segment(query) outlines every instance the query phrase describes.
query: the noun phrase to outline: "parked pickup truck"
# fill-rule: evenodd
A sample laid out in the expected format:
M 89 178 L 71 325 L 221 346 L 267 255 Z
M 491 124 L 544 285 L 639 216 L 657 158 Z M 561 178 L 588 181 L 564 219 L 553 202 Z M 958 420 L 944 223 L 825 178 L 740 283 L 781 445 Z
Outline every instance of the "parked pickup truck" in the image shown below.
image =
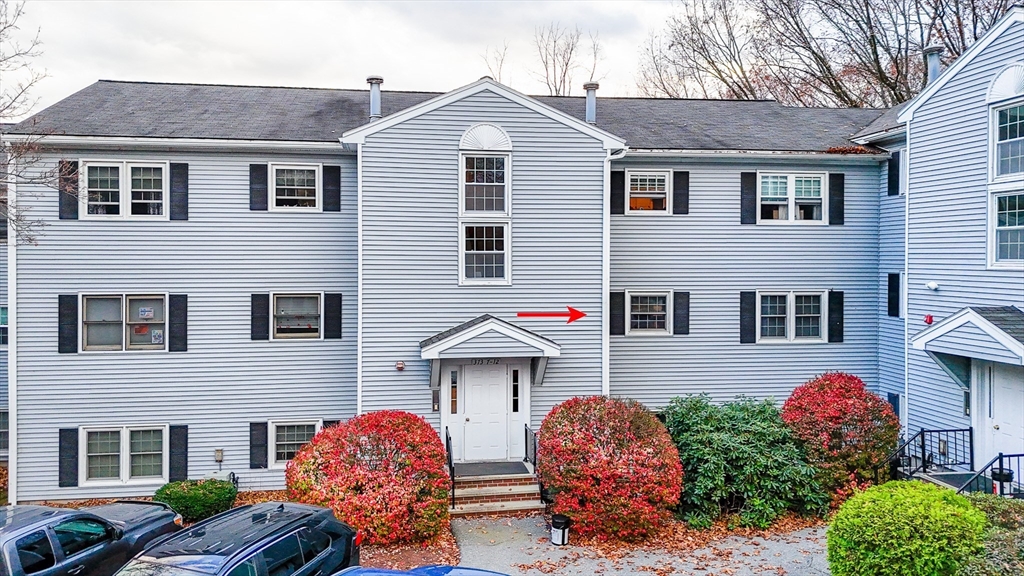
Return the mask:
M 66 509 L 26 505 L 0 507 L 0 547 L 3 557 L 0 563 L 0 576 L 110 576 L 156 538 L 180 530 L 182 523 L 181 517 L 165 504 L 150 502 L 127 501 L 83 509 Z

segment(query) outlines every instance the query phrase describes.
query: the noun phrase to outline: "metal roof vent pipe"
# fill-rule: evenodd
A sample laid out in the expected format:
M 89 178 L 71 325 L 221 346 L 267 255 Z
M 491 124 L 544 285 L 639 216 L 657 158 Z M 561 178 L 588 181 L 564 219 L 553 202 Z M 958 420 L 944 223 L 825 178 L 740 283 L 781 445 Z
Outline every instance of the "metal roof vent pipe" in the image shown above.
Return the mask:
M 942 71 L 941 57 L 944 49 L 941 45 L 928 45 L 923 51 L 927 65 L 927 84 L 930 84 L 936 80 Z
M 596 92 L 600 85 L 596 82 L 589 82 L 584 84 L 584 88 L 586 91 L 586 107 L 585 118 L 587 123 L 596 124 Z
M 380 76 L 368 76 L 367 81 L 370 86 L 369 119 L 372 122 L 381 119 L 382 115 L 381 110 L 381 85 L 384 79 Z

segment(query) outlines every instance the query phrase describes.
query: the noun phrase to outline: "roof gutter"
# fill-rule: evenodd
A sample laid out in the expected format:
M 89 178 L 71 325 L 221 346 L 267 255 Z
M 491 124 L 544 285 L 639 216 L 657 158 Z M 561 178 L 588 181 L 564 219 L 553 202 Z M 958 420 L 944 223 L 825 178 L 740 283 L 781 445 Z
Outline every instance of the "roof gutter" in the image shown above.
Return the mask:
M 9 142 L 29 142 L 37 145 L 51 147 L 113 148 L 218 150 L 227 149 L 262 150 L 304 152 L 349 152 L 338 140 L 322 142 L 310 141 L 243 140 L 227 139 L 165 138 L 139 137 L 101 136 L 43 135 L 6 134 L 2 138 Z
M 906 130 L 905 125 L 900 125 L 902 126 L 868 134 L 862 137 L 852 138 L 851 140 L 856 143 L 862 145 L 897 137 L 901 135 L 905 136 Z
M 868 162 L 876 162 L 889 158 L 889 153 L 848 154 L 817 152 L 813 152 L 741 150 L 697 150 L 675 149 L 641 149 L 631 148 L 626 152 L 625 157 L 676 158 L 691 158 L 727 160 L 736 159 L 781 159 L 804 160 L 831 160 L 847 162 L 853 161 Z

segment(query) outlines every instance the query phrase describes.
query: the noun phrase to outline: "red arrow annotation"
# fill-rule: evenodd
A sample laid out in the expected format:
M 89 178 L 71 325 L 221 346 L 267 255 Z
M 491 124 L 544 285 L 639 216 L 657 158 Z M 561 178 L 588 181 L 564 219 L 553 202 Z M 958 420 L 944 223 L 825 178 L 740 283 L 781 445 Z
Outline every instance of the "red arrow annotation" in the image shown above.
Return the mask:
M 567 312 L 521 312 L 517 313 L 517 317 L 524 318 L 567 318 L 567 324 L 575 321 L 586 316 L 587 314 L 575 308 L 567 306 Z

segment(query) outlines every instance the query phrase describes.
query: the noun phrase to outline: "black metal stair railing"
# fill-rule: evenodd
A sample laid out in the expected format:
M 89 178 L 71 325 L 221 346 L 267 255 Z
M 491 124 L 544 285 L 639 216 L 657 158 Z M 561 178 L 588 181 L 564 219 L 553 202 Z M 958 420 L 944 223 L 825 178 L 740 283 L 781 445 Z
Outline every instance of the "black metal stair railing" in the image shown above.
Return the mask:
M 1000 495 L 1018 499 L 1024 499 L 1024 479 L 1021 474 L 1024 470 L 1024 454 L 1006 454 L 1000 453 L 978 471 L 965 483 L 958 489 L 958 493 L 980 492 Z
M 455 508 L 455 471 L 452 448 L 452 441 L 448 427 L 445 427 L 445 445 L 448 469 L 450 480 L 450 493 L 451 507 Z
M 974 471 L 973 428 L 964 429 L 921 430 L 905 441 L 874 468 L 876 481 L 881 482 L 883 478 L 889 480 L 907 478 L 912 478 L 918 473 L 926 473 L 930 471 Z
M 534 476 L 537 482 L 542 501 L 546 503 L 550 503 L 550 496 L 545 489 L 538 471 L 538 443 L 538 434 L 532 430 L 527 423 L 524 428 L 525 452 L 524 461 L 532 464 Z

